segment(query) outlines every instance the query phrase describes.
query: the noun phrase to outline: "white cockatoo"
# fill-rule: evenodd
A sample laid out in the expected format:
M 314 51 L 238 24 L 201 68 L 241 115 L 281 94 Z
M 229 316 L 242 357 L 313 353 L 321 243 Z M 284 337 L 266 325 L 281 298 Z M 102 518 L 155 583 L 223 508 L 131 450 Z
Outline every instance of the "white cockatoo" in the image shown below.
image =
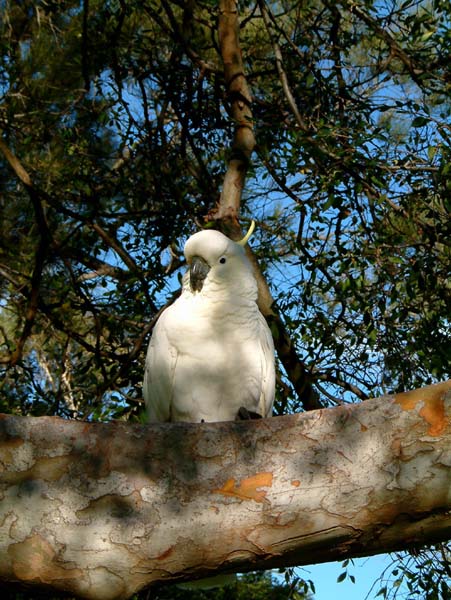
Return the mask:
M 244 248 L 253 230 L 254 222 L 248 233 L 240 242 L 234 242 L 217 230 L 205 230 L 192 235 L 185 244 L 184 252 L 189 269 L 184 276 L 181 296 L 161 314 L 154 328 L 147 354 L 143 387 L 143 393 L 150 421 L 170 421 L 203 422 L 225 421 L 258 416 L 267 417 L 271 415 L 275 388 L 274 348 L 271 332 L 257 305 L 257 283 Z

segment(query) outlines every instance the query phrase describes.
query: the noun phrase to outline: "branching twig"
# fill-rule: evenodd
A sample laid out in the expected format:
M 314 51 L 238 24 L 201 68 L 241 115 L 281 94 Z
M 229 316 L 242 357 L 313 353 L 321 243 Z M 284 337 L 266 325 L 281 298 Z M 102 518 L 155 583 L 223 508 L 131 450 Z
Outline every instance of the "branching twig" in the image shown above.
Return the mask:
M 353 13 L 371 29 L 379 38 L 383 39 L 389 48 L 392 57 L 396 57 L 403 63 L 413 80 L 421 89 L 422 86 L 421 77 L 425 72 L 424 68 L 419 68 L 414 61 L 404 49 L 399 44 L 389 31 L 385 29 L 379 24 L 377 20 L 373 18 L 355 2 L 351 1 L 349 4 L 349 10 Z M 433 74 L 433 69 L 429 68 L 428 74 Z
M 276 62 L 276 66 L 285 96 L 293 114 L 300 129 L 306 133 L 309 133 L 309 128 L 302 117 L 291 90 L 286 73 L 283 67 L 283 59 L 280 47 L 274 35 L 272 21 L 264 0 L 258 0 L 258 4 L 269 36 L 272 44 Z

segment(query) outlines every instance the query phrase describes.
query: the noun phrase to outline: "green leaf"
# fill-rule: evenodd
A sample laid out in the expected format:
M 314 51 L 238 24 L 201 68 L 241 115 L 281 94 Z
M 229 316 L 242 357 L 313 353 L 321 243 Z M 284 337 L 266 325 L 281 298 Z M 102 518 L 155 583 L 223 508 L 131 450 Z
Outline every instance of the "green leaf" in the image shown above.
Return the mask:
M 412 127 L 417 128 L 422 127 L 426 125 L 430 122 L 430 119 L 426 117 L 422 116 L 418 116 L 413 119 L 413 120 L 411 124 Z

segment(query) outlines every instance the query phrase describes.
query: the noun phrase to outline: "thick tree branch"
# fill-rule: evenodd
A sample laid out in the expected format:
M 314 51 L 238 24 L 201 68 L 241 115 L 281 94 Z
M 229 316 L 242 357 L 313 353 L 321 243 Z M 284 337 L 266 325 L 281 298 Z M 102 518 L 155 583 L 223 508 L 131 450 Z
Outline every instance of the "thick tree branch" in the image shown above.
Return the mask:
M 120 422 L 106 424 L 69 421 L 53 418 L 28 418 L 3 415 L 0 424 L 0 583 L 48 588 L 91 600 L 125 599 L 146 586 L 202 577 L 217 573 L 313 563 L 374 554 L 448 539 L 451 535 L 450 467 L 451 463 L 451 385 L 451 381 L 415 391 L 330 409 L 245 423 L 157 424 L 146 426 Z

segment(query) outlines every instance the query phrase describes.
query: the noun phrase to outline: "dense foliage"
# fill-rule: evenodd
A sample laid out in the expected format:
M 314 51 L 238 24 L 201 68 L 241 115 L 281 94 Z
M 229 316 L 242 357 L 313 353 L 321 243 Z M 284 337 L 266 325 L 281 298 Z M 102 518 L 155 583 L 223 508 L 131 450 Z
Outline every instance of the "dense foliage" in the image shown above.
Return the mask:
M 217 40 L 217 2 L 212 0 L 20 0 L 0 2 L 0 411 L 35 415 L 50 414 L 91 419 L 140 418 L 143 358 L 155 315 L 177 291 L 183 264 L 183 240 L 201 226 L 218 226 L 211 217 L 220 192 L 234 126 L 224 88 L 222 63 Z M 240 37 L 247 80 L 253 95 L 252 112 L 257 143 L 242 203 L 242 223 L 254 218 L 258 225 L 252 243 L 306 377 L 323 406 L 415 387 L 451 376 L 450 280 L 451 112 L 451 6 L 447 0 L 324 0 L 288 1 L 242 0 Z M 303 407 L 299 386 L 282 366 L 279 373 L 277 411 L 294 411 Z
M 215 1 L 157 2 L 2 2 L 0 108 L 3 148 L 1 163 L 1 409 L 30 414 L 54 414 L 106 419 L 130 414 L 140 403 L 143 355 L 153 318 L 178 287 L 184 238 L 207 222 L 219 194 L 233 127 L 224 98 L 222 67 L 216 38 L 217 14 Z M 449 376 L 450 340 L 450 236 L 449 197 L 451 184 L 449 114 L 450 7 L 448 2 L 282 2 L 265 5 L 263 1 L 243 4 L 240 35 L 247 78 L 254 97 L 253 110 L 257 149 L 243 200 L 242 216 L 257 218 L 258 230 L 253 243 L 299 357 L 324 405 L 412 387 Z M 282 370 L 278 409 L 295 410 L 300 404 Z
M 234 584 L 220 588 L 206 589 L 202 590 L 178 588 L 173 586 L 169 587 L 163 587 L 156 592 L 152 600 L 307 600 L 311 599 L 310 589 L 315 587 L 312 583 L 302 585 L 297 578 L 291 583 L 284 582 L 268 573 L 252 573 L 239 576 Z

